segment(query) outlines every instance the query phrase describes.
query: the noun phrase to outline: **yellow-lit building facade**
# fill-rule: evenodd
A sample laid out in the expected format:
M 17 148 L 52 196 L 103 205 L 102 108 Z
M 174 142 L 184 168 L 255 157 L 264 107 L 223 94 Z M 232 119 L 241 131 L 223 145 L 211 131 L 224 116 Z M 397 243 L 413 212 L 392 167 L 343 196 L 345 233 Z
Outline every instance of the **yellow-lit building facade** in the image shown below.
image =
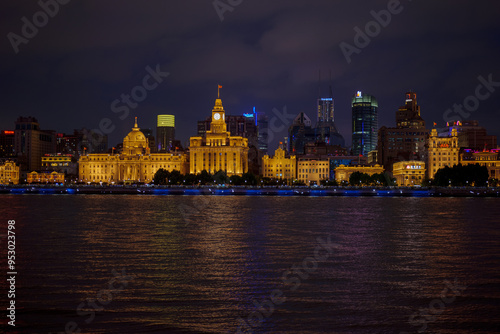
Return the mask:
M 17 184 L 19 183 L 20 173 L 20 167 L 16 165 L 16 163 L 12 161 L 8 160 L 5 162 L 0 164 L 0 184 Z
M 335 180 L 339 183 L 343 181 L 349 182 L 349 179 L 352 173 L 357 172 L 363 173 L 367 174 L 371 176 L 375 174 L 383 173 L 384 171 L 383 167 L 377 164 L 373 166 L 349 166 L 341 165 L 335 169 Z
M 413 186 L 420 185 L 425 178 L 426 172 L 425 163 L 421 161 L 402 161 L 393 164 L 393 175 L 396 180 L 398 186 Z
M 52 172 L 38 172 L 34 171 L 32 172 L 27 174 L 27 183 L 30 184 L 35 183 L 46 184 L 61 183 L 65 183 L 65 174 L 63 173 L 59 173 L 54 171 Z
M 68 154 L 47 154 L 41 158 L 42 166 L 42 170 L 47 171 L 54 171 L 63 173 L 66 175 L 72 175 L 76 176 L 78 173 L 78 165 L 76 159 L 72 155 Z
M 42 168 L 45 169 L 59 167 L 66 167 L 70 165 L 71 163 L 71 155 L 46 155 L 41 158 L 42 164 Z
M 187 156 L 182 152 L 176 153 L 161 153 L 151 154 L 148 142 L 145 136 L 138 127 L 136 118 L 135 124 L 131 132 L 123 139 L 123 152 L 120 154 L 89 154 L 81 156 L 79 160 L 79 181 L 86 183 L 105 183 L 109 184 L 120 183 L 150 183 L 158 169 L 162 168 L 169 171 L 177 170 L 182 174 L 188 174 L 189 164 L 187 160 Z
M 248 139 L 240 136 L 232 136 L 227 130 L 227 125 L 225 121 L 225 112 L 220 98 L 217 98 L 212 113 L 212 117 L 209 131 L 202 137 L 197 136 L 190 138 L 190 173 L 197 174 L 204 170 L 212 174 L 221 170 L 226 172 L 228 176 L 235 175 L 241 175 L 248 172 Z
M 298 180 L 305 183 L 307 185 L 320 185 L 322 180 L 329 180 L 330 169 L 330 165 L 329 160 L 305 159 L 299 159 L 297 166 L 297 172 Z
M 493 150 L 477 151 L 465 150 L 461 155 L 460 163 L 463 165 L 476 164 L 487 167 L 489 173 L 489 177 L 493 179 L 500 179 L 500 158 L 499 160 L 500 149 L 491 149 Z
M 262 159 L 262 171 L 263 177 L 278 179 L 294 180 L 297 179 L 297 171 L 296 156 L 291 156 L 287 158 L 285 155 L 285 151 L 281 148 L 278 148 L 275 152 L 275 156 L 271 158 L 269 155 L 265 155 Z
M 429 178 L 433 179 L 437 170 L 446 166 L 451 167 L 459 163 L 459 155 L 458 134 L 456 129 L 452 129 L 451 136 L 445 137 L 438 137 L 437 129 L 432 129 L 429 139 L 428 150 L 428 161 L 427 165 Z

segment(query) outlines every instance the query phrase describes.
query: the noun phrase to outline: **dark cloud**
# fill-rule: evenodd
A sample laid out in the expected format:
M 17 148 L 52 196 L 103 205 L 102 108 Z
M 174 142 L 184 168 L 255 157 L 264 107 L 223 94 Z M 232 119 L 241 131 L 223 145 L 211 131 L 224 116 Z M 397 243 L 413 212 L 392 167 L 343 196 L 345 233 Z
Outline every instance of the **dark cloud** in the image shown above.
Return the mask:
M 359 89 L 376 96 L 379 101 L 379 125 L 394 126 L 394 112 L 403 102 L 405 90 L 416 90 L 428 128 L 435 121 L 442 124 L 444 111 L 474 93 L 479 76 L 493 75 L 494 81 L 500 81 L 498 58 L 500 53 L 498 12 L 500 5 L 491 1 L 401 1 L 401 13 L 391 16 L 391 22 L 347 63 L 339 46 L 341 42 L 354 44 L 355 27 L 361 28 L 374 19 L 371 13 L 386 9 L 390 1 L 244 1 L 231 12 L 225 12 L 222 23 L 210 1 L 89 1 L 71 1 L 60 6 L 58 14 L 48 22 L 28 44 L 21 44 L 16 55 L 7 37 L 8 32 L 21 33 L 22 17 L 32 18 L 40 8 L 36 2 L 6 2 L 1 4 L 0 32 L 5 37 L 0 45 L 2 86 L 1 129 L 10 129 L 18 115 L 32 115 L 38 117 L 42 127 L 68 132 L 81 127 L 96 128 L 103 117 L 111 118 L 118 128 L 110 135 L 110 146 L 120 141 L 132 125 L 134 115 L 140 116 L 141 127 L 154 127 L 156 114 L 173 112 L 177 117 L 177 132 L 183 141 L 196 133 L 196 121 L 210 115 L 218 83 L 223 85 L 223 103 L 228 113 L 237 115 L 254 107 L 271 115 L 274 107 L 280 110 L 286 105 L 289 113 L 305 112 L 314 120 L 316 99 L 318 92 L 318 69 L 323 73 L 322 91 L 326 92 L 330 72 L 336 106 L 336 119 L 340 132 L 350 141 L 350 100 L 354 92 Z M 111 102 L 141 83 L 148 67 L 157 65 L 171 75 L 122 121 L 111 111 Z M 500 87 L 469 116 L 479 120 L 490 132 L 500 136 Z M 275 145 L 286 132 L 275 135 Z

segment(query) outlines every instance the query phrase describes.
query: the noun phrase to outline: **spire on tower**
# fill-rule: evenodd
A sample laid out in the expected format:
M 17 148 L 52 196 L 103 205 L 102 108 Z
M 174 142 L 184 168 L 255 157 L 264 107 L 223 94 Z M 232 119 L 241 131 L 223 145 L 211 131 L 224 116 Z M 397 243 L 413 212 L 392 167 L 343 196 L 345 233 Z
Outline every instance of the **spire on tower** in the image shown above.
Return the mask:
M 329 79 L 329 86 L 330 98 L 333 98 L 332 80 L 332 75 L 331 70 L 330 68 Z
M 318 72 L 319 72 L 318 81 L 318 99 L 322 98 L 321 97 L 321 69 L 319 69 Z

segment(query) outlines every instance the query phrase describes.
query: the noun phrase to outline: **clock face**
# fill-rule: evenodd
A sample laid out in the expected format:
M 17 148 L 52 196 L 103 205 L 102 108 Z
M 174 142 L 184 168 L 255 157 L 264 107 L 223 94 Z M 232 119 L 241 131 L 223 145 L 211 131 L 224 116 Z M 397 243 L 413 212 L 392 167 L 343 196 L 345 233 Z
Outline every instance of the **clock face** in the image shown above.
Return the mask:
M 215 113 L 214 115 L 214 119 L 217 120 L 221 119 L 220 118 L 220 114 L 219 113 Z

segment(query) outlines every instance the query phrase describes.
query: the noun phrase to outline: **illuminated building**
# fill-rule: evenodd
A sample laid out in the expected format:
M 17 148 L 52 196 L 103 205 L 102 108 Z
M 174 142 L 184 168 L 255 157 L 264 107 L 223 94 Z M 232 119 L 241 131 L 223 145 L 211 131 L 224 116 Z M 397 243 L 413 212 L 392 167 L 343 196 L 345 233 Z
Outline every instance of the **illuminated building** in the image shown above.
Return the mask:
M 259 175 L 261 170 L 261 164 L 263 155 L 267 154 L 268 148 L 268 119 L 264 112 L 257 113 L 255 106 L 253 109 L 253 113 L 244 113 L 243 116 L 254 125 L 250 126 L 247 126 L 246 131 L 240 136 L 248 138 L 249 155 L 248 160 L 248 168 L 249 172 L 255 175 Z M 229 130 L 232 135 L 241 135 L 238 133 L 233 133 L 231 126 L 231 122 L 229 122 Z M 255 128 L 255 132 L 251 130 Z M 231 117 L 229 115 L 225 118 Z
M 323 142 L 329 145 L 332 145 L 345 147 L 345 141 L 342 135 L 338 131 L 335 125 L 334 112 L 334 102 L 332 88 L 330 85 L 329 90 L 329 97 L 321 97 L 321 93 L 319 91 L 317 102 L 317 122 L 314 129 L 315 133 L 315 140 L 318 142 Z
M 108 145 L 108 136 L 95 131 L 84 128 L 82 129 L 75 129 L 73 134 L 57 133 L 56 136 L 56 152 L 62 154 L 70 154 L 78 158 L 81 154 L 96 153 L 106 153 Z
M 13 158 L 16 156 L 15 151 L 15 132 L 6 130 L 0 132 L 0 158 Z
M 75 135 L 68 135 L 64 133 L 57 133 L 56 136 L 56 149 L 57 153 L 64 154 L 71 154 L 77 156 L 78 156 L 78 137 Z
M 59 173 L 54 171 L 52 172 L 46 171 L 38 172 L 34 171 L 32 172 L 27 174 L 27 182 L 28 184 L 35 183 L 45 184 L 50 183 L 65 183 L 65 177 L 64 173 Z
M 428 169 L 428 177 L 433 179 L 437 170 L 446 166 L 451 167 L 459 163 L 459 157 L 458 134 L 456 129 L 452 129 L 451 136 L 439 137 L 436 129 L 432 129 L 429 139 L 428 150 L 428 161 L 427 165 Z
M 488 135 L 486 128 L 479 126 L 478 120 L 466 120 L 462 121 L 447 122 L 446 133 L 439 133 L 439 135 L 444 135 L 451 133 L 452 129 L 456 129 L 458 134 L 458 143 L 460 148 L 464 148 L 471 149 L 475 151 L 481 151 L 484 149 L 497 149 L 497 136 L 493 135 Z
M 51 153 L 56 153 L 56 135 L 54 131 L 46 131 L 40 130 L 39 124 L 37 119 L 33 117 L 19 117 L 15 123 L 15 150 L 18 156 L 20 165 L 22 171 L 27 171 L 40 170 L 41 166 L 41 158 L 44 154 Z
M 42 160 L 42 170 L 47 171 L 54 171 L 62 173 L 66 175 L 71 175 L 78 176 L 78 164 L 76 159 L 73 155 L 69 154 L 63 154 L 57 153 L 59 154 L 47 154 L 41 158 Z
M 352 97 L 352 155 L 366 155 L 377 147 L 378 114 L 378 102 L 372 95 L 363 95 L 361 91 L 359 91 Z
M 329 157 L 330 165 L 330 178 L 331 180 L 336 179 L 336 175 L 335 173 L 337 168 L 343 165 L 344 166 L 353 166 L 351 167 L 360 166 L 368 166 L 367 159 L 367 157 L 363 156 L 344 155 L 342 156 L 333 156 Z
M 481 151 L 477 151 L 470 149 L 465 149 L 460 155 L 460 163 L 463 165 L 476 164 L 487 167 L 489 173 L 489 177 L 493 179 L 500 179 L 500 149 L 485 150 Z
M 317 104 L 317 124 L 334 122 L 334 103 L 332 94 L 330 91 L 330 97 L 326 98 L 318 97 Z
M 156 132 L 157 148 L 158 152 L 169 152 L 175 149 L 175 115 L 157 115 L 157 127 Z
M 257 120 L 258 130 L 258 148 L 263 154 L 267 154 L 268 152 L 268 144 L 269 138 L 268 140 L 269 131 L 268 127 L 269 119 L 267 115 L 263 112 L 256 112 L 254 106 L 254 114 Z
M 396 127 L 401 129 L 405 128 L 416 129 L 425 129 L 425 122 L 422 118 L 420 112 L 420 107 L 417 103 L 417 96 L 415 92 L 410 92 L 412 91 L 406 93 L 405 105 L 398 108 L 396 115 Z
M 296 116 L 288 130 L 287 150 L 292 154 L 300 155 L 309 154 L 307 147 L 311 145 L 324 146 L 324 145 L 333 147 L 326 150 L 337 150 L 341 147 L 345 147 L 345 141 L 343 137 L 337 130 L 334 119 L 334 102 L 332 90 L 330 85 L 330 92 L 329 97 L 322 97 L 320 92 L 317 101 L 317 121 L 313 128 L 311 120 L 303 111 Z
M 406 95 L 405 105 L 400 107 L 396 113 L 396 122 L 397 126 L 394 128 L 381 127 L 378 132 L 378 163 L 382 165 L 388 171 L 392 171 L 393 164 L 400 161 L 410 161 L 415 160 L 422 161 L 426 161 L 426 152 L 425 147 L 428 136 L 428 131 L 425 127 L 425 123 L 420 114 L 420 107 L 417 103 L 417 97 L 415 92 L 407 92 Z
M 396 181 L 399 186 L 411 186 L 420 185 L 425 178 L 425 173 L 426 171 L 425 167 L 425 163 L 421 161 L 403 161 L 394 163 L 393 170 L 393 175 Z
M 265 155 L 262 159 L 262 165 L 263 177 L 278 179 L 294 180 L 297 179 L 297 172 L 296 158 L 295 156 L 285 157 L 285 151 L 280 147 L 276 149 L 274 157 L 270 157 L 269 155 Z
M 248 116 L 249 114 L 245 114 L 243 115 L 225 115 L 226 128 L 228 132 L 230 132 L 232 136 L 240 136 L 248 139 L 249 143 L 257 147 L 258 133 L 258 126 L 255 122 L 253 118 Z M 212 121 L 212 117 L 210 116 L 203 121 L 198 121 L 198 136 L 202 137 L 210 131 Z
M 257 147 L 258 133 L 258 127 L 253 117 L 249 117 L 250 114 L 246 114 L 242 115 L 225 115 L 225 119 L 226 127 L 227 131 L 231 133 L 232 136 L 240 136 L 248 139 L 249 143 Z M 212 121 L 212 117 L 208 116 L 204 121 L 198 121 L 198 131 L 197 136 L 202 137 L 210 131 Z
M 341 165 L 335 169 L 335 180 L 339 183 L 343 181 L 349 182 L 349 179 L 352 173 L 357 172 L 363 173 L 367 174 L 371 176 L 375 174 L 383 173 L 384 171 L 383 167 L 377 164 L 373 166 L 349 166 Z
M 212 111 L 212 116 L 209 130 L 202 136 L 190 137 L 190 173 L 197 174 L 204 170 L 212 174 L 214 174 L 220 170 L 225 171 L 228 176 L 235 175 L 241 175 L 248 172 L 248 139 L 241 136 L 232 136 L 227 129 L 227 125 L 225 119 L 225 112 L 219 95 L 215 102 L 215 105 Z
M 131 132 L 123 139 L 123 151 L 119 154 L 115 154 L 113 149 L 110 154 L 87 154 L 80 157 L 79 162 L 79 178 L 81 182 L 101 183 L 147 183 L 151 182 L 157 170 L 161 168 L 170 171 L 176 170 L 181 172 L 181 174 L 187 174 L 188 170 L 188 162 L 184 153 L 161 153 L 151 154 L 148 142 L 145 136 L 138 127 L 136 118 L 135 124 Z
M 378 150 L 373 150 L 369 152 L 368 151 L 367 158 L 367 163 L 371 165 L 376 164 L 378 161 Z
M 246 113 L 242 115 L 225 115 L 225 119 L 227 130 L 232 136 L 239 136 L 248 139 L 248 171 L 256 175 L 260 175 L 260 169 L 263 153 L 260 149 L 259 136 L 259 131 L 260 131 L 258 123 L 255 118 L 256 112 L 252 113 Z M 202 137 L 210 131 L 212 117 L 208 116 L 204 121 L 198 121 L 198 136 Z M 267 145 L 266 147 L 266 153 L 267 151 Z
M 323 142 L 317 142 L 313 143 L 309 143 L 305 144 L 304 150 L 306 155 L 327 156 L 343 156 L 347 155 L 347 149 L 339 145 L 329 145 Z
M 226 115 L 226 122 L 228 125 L 228 130 L 231 134 L 248 138 L 249 142 L 249 148 L 254 146 L 264 154 L 267 154 L 268 146 L 268 118 L 264 112 L 257 112 L 255 107 L 253 107 L 253 113 L 242 113 L 245 119 L 241 119 L 240 116 L 236 116 Z M 207 118 L 208 123 L 210 123 L 210 118 Z M 237 125 L 235 128 L 235 122 Z
M 307 185 L 318 185 L 324 180 L 329 180 L 330 176 L 330 163 L 328 159 L 321 159 L 301 157 L 297 163 L 297 177 L 299 181 L 303 182 Z
M 8 160 L 3 163 L 0 164 L 0 184 L 17 184 L 19 183 L 20 173 L 20 167 L 16 165 L 16 163 Z
M 298 158 L 302 160 L 306 159 L 313 160 L 329 160 L 329 180 L 335 179 L 334 172 L 335 168 L 341 165 L 367 165 L 367 157 L 358 155 L 356 156 L 348 155 L 347 149 L 337 145 L 328 145 L 323 142 L 317 142 L 313 143 L 309 143 L 305 145 L 305 155 L 300 155 Z

